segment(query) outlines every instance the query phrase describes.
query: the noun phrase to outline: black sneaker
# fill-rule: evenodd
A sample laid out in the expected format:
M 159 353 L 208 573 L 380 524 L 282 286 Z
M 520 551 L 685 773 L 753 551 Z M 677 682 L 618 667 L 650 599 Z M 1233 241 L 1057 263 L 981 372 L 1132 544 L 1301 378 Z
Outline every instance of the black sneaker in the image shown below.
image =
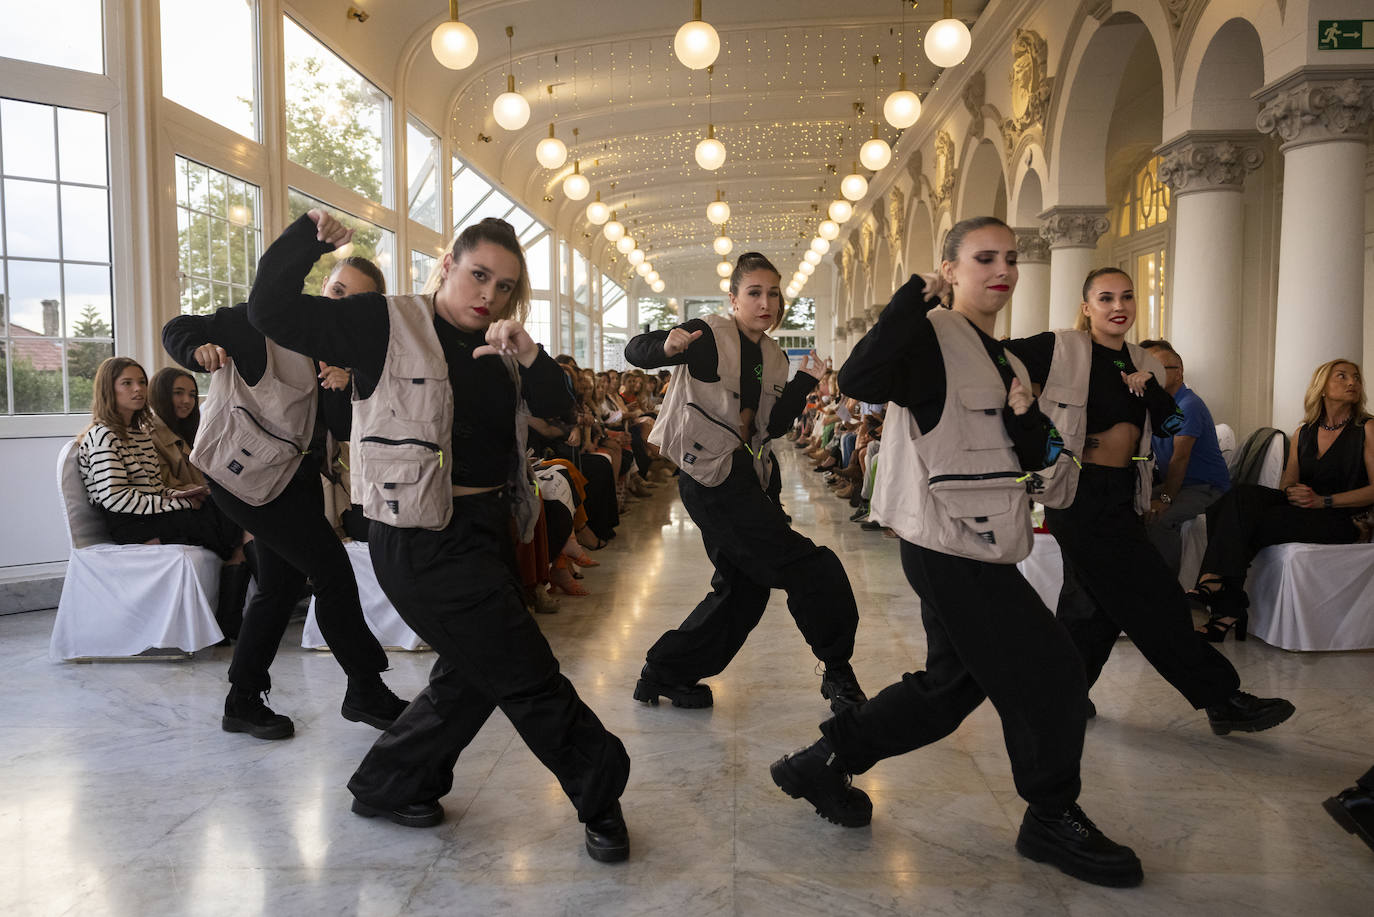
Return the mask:
M 611 808 L 600 816 L 589 820 L 585 826 L 585 847 L 590 857 L 599 862 L 621 862 L 629 858 L 629 842 L 628 831 L 619 802 L 615 802 Z
M 1053 865 L 1068 875 L 1086 882 L 1107 887 L 1135 887 L 1143 882 L 1143 871 L 1140 861 L 1131 849 L 1108 839 L 1075 803 L 1055 815 L 1040 815 L 1030 808 L 1026 811 L 1016 843 L 1016 850 L 1028 859 Z
M 403 827 L 423 828 L 437 825 L 443 821 L 445 812 L 437 801 L 410 803 L 394 807 L 374 806 L 355 798 L 351 806 L 351 811 L 365 818 L 381 817 Z
M 1220 736 L 1234 732 L 1256 732 L 1265 730 L 1280 724 L 1293 715 L 1295 709 L 1292 703 L 1282 698 L 1260 698 L 1238 690 L 1223 702 L 1205 708 L 1212 731 Z
M 263 692 L 247 691 L 232 686 L 225 702 L 225 708 L 221 727 L 225 732 L 247 733 L 256 738 L 268 740 L 283 739 L 294 735 L 294 726 L 289 717 L 275 713 L 265 704 Z
M 865 521 L 868 515 L 868 511 L 867 507 L 859 507 L 849 518 L 851 522 L 859 523 Z
M 670 698 L 673 706 L 685 708 L 708 708 L 713 706 L 713 696 L 709 686 L 697 682 L 686 684 L 675 684 L 659 679 L 647 663 L 642 670 L 633 694 L 635 700 L 657 706 L 660 697 Z
M 872 816 L 872 803 L 867 794 L 851 785 L 851 778 L 838 764 L 827 739 L 823 738 L 813 745 L 783 757 L 770 766 L 770 774 L 775 784 L 792 798 L 804 798 L 814 806 L 817 813 L 832 823 L 848 827 L 862 827 L 870 824 Z
M 388 729 L 408 705 L 391 691 L 378 675 L 371 679 L 350 678 L 340 712 L 346 720 L 364 723 L 380 730 Z
M 867 701 L 867 697 L 859 685 L 852 668 L 849 663 L 834 663 L 826 666 L 821 681 L 820 692 L 824 699 L 829 700 L 832 713 L 838 714 L 846 708 L 861 705 Z

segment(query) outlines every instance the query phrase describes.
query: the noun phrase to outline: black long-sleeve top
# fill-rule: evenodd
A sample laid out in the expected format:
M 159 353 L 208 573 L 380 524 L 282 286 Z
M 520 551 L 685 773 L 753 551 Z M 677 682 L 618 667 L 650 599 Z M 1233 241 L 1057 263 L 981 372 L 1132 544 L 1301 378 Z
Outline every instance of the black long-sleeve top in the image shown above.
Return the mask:
M 671 357 L 664 355 L 664 347 L 669 331 L 647 332 L 636 336 L 625 346 L 625 356 L 628 362 L 642 369 L 656 369 L 666 366 L 685 365 L 693 378 L 708 383 L 720 381 L 718 369 L 719 356 L 711 327 L 703 319 L 692 319 L 678 326 L 689 333 L 701 331 L 703 335 L 690 343 L 685 350 Z M 799 370 L 778 396 L 766 425 L 767 436 L 771 438 L 782 436 L 804 409 L 806 397 L 820 380 Z M 762 347 L 740 333 L 740 409 L 757 409 L 761 393 Z
M 915 274 L 896 293 L 875 324 L 855 346 L 839 371 L 838 384 L 843 393 L 869 403 L 892 402 L 910 410 L 920 430 L 926 434 L 939 423 L 948 391 L 944 359 L 928 312 L 941 306 L 936 298 L 926 296 L 924 279 Z M 1003 421 L 1024 470 L 1038 470 L 1046 466 L 1047 444 L 1053 426 L 1034 403 L 1023 415 L 1017 415 L 1009 406 L 1003 409 Z M 971 324 L 1009 391 L 1014 375 L 999 342 Z
M 389 311 L 384 295 L 369 292 L 337 300 L 301 293 L 303 282 L 314 262 L 331 247 L 316 239 L 316 226 L 307 215 L 297 220 L 264 252 L 246 308 L 252 325 L 284 347 L 312 355 L 332 365 L 351 367 L 359 399 L 372 396 L 384 368 L 390 337 Z M 447 363 L 454 399 L 453 437 L 450 451 L 453 484 L 486 488 L 504 484 L 515 439 L 516 388 L 503 360 L 494 354 L 473 359 L 471 351 L 485 343 L 485 332 L 466 332 L 451 325 L 436 313 L 433 323 Z M 555 416 L 565 413 L 571 402 L 562 369 L 541 349 L 532 365 L 520 368 L 521 392 L 533 416 Z
M 245 303 L 230 307 L 223 307 L 208 315 L 178 315 L 165 324 L 162 331 L 162 342 L 165 350 L 176 362 L 189 371 L 199 373 L 205 370 L 195 358 L 195 349 L 208 343 L 222 347 L 233 361 L 238 372 L 249 386 L 257 385 L 266 371 L 266 343 L 263 334 L 250 324 Z M 348 391 L 335 391 L 318 388 L 316 429 L 312 434 L 311 452 L 318 454 L 323 437 L 322 425 L 340 441 L 347 441 L 351 422 L 351 399 Z

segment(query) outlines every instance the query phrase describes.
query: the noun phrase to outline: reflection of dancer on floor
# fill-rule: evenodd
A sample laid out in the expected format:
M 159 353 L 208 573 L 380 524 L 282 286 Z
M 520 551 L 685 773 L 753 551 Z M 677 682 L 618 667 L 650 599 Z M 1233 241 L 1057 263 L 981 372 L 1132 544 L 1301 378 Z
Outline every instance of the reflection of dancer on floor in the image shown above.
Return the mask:
M 786 590 L 790 612 L 814 654 L 826 666 L 820 690 L 836 711 L 866 700 L 850 664 L 858 618 L 855 600 L 845 571 L 835 554 L 793 530 L 777 499 L 781 484 L 770 441 L 791 427 L 824 367 L 813 351 L 789 383 L 787 355 L 767 333 L 779 326 L 784 309 L 778 272 L 764 256 L 751 252 L 740 256 L 730 280 L 731 315 L 693 319 L 669 331 L 650 332 L 634 337 L 626 347 L 626 359 L 643 369 L 677 366 L 649 440 L 680 467 L 679 488 L 683 505 L 700 530 L 707 555 L 715 567 L 711 591 L 675 630 L 669 630 L 651 648 L 633 696 L 654 704 L 661 695 L 681 707 L 711 707 L 712 690 L 698 681 L 724 670 L 762 616 L 773 588 Z
M 370 749 L 349 782 L 354 812 L 411 827 L 433 826 L 445 817 L 439 800 L 452 789 L 454 764 L 498 707 L 542 763 L 555 774 L 585 825 L 585 849 L 597 861 L 625 860 L 630 844 L 619 801 L 629 774 L 628 753 L 577 694 L 525 606 L 510 535 L 512 508 L 506 485 L 526 470 L 516 439 L 516 411 L 522 397 L 537 416 L 557 415 L 572 405 L 562 371 L 518 323 L 529 306 L 529 281 L 522 250 L 510 224 L 490 218 L 459 232 L 423 294 L 400 296 L 361 295 L 334 302 L 299 294 L 308 265 L 325 249 L 346 242 L 352 233 L 321 211 L 312 211 L 263 254 L 249 307 L 251 319 L 276 341 L 353 370 L 352 485 L 370 523 L 369 550 L 379 583 L 405 623 L 438 654 L 429 683 Z M 304 235 L 324 243 L 292 247 Z
M 897 294 L 840 370 L 840 386 L 847 394 L 868 402 L 890 402 L 871 515 L 898 533 L 903 571 L 919 597 L 928 650 L 925 670 L 905 675 L 859 707 L 847 709 L 822 725 L 819 741 L 772 764 L 772 778 L 789 796 L 806 798 L 828 820 L 851 828 L 869 824 L 873 811 L 868 795 L 850 785 L 850 775 L 865 772 L 879 761 L 929 745 L 949 735 L 987 698 L 1000 716 L 1017 792 L 1029 803 L 1016 844 L 1018 852 L 1086 881 L 1109 886 L 1134 886 L 1143 880 L 1141 865 L 1132 851 L 1107 839 L 1077 804 L 1087 699 L 1082 665 L 1071 641 L 1014 565 L 1028 554 L 1033 538 L 1025 475 L 1052 462 L 1056 436 L 1033 403 L 1024 366 L 992 337 L 997 314 L 1009 300 L 1017 279 L 1015 235 L 1002 221 L 987 217 L 961 221 L 947 235 L 940 275 L 912 278 Z M 953 287 L 953 309 L 942 308 L 937 296 Z

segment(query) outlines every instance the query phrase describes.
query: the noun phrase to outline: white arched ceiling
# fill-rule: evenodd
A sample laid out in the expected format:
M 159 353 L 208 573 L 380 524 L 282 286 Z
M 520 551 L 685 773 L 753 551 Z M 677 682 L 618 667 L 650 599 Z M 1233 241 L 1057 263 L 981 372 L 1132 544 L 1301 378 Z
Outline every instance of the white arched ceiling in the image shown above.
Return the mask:
M 1199 66 L 1192 104 L 1191 129 L 1254 131 L 1257 105 L 1250 95 L 1264 85 L 1263 50 L 1255 27 L 1243 19 L 1232 19 L 1221 26 L 1208 43 Z
M 1100 165 L 1098 174 L 1113 202 L 1142 161 L 1150 156 L 1162 141 L 1163 98 L 1158 58 L 1148 35 L 1144 35 L 1124 57 L 1117 95 L 1106 131 L 1105 169 Z
M 1018 227 L 1031 227 L 1039 225 L 1039 214 L 1044 210 L 1043 193 L 1040 178 L 1037 172 L 1027 169 L 1022 176 L 1020 185 L 1016 192 L 1014 218 L 1009 222 Z

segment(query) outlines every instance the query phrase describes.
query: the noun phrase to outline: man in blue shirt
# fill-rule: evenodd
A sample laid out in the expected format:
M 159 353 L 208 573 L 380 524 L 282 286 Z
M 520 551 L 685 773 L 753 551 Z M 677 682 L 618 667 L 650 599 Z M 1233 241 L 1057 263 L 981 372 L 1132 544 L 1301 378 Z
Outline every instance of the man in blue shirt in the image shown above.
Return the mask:
M 1175 573 L 1179 571 L 1181 560 L 1181 528 L 1187 521 L 1200 515 L 1230 488 L 1230 479 L 1227 464 L 1221 452 L 1212 415 L 1201 398 L 1184 384 L 1184 371 L 1181 358 L 1167 341 L 1143 341 L 1143 346 L 1163 364 L 1165 372 L 1164 386 L 1185 416 L 1182 429 L 1172 437 L 1154 437 L 1153 444 L 1156 461 L 1156 479 L 1151 506 L 1145 517 L 1148 536 Z

